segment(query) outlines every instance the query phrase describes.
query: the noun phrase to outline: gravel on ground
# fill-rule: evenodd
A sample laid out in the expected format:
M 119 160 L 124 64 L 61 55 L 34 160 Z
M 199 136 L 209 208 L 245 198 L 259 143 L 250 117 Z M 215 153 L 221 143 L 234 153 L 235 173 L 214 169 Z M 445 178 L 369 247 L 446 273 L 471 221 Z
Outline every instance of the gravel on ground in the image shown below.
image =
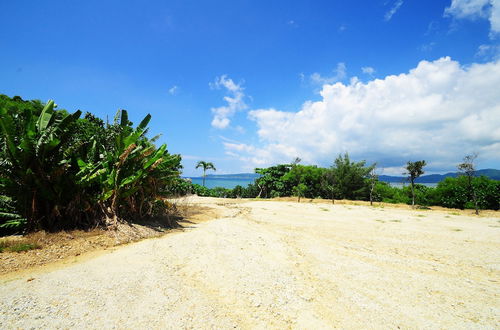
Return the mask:
M 194 197 L 185 203 L 212 208 L 214 220 L 197 223 L 186 223 L 183 231 L 117 248 L 104 254 L 52 269 L 0 276 L 0 329 L 32 328 L 59 328 L 246 329 L 328 329 L 332 328 L 353 329 L 365 328 L 396 329 L 500 329 L 500 217 L 460 215 L 451 212 L 348 205 L 236 200 Z

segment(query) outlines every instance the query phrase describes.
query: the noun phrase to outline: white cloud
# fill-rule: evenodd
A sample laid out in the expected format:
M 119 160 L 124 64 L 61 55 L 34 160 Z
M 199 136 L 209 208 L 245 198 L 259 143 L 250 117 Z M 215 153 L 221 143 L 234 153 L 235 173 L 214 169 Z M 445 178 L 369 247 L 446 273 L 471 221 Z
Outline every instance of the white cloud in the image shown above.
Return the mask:
M 406 74 L 394 75 L 364 83 L 353 79 L 350 84 L 337 83 L 324 85 L 320 94 L 322 99 L 316 102 L 306 101 L 298 112 L 287 112 L 274 109 L 261 109 L 250 111 L 248 117 L 258 125 L 259 146 L 235 142 L 224 144 L 226 151 L 237 155 L 249 168 L 269 165 L 281 162 L 287 162 L 298 156 L 308 163 L 328 165 L 339 153 L 348 151 L 354 159 L 366 159 L 379 162 L 384 168 L 399 168 L 406 160 L 425 159 L 429 164 L 428 169 L 453 169 L 453 165 L 462 159 L 464 154 L 477 150 L 484 159 L 500 163 L 500 94 L 497 89 L 500 84 L 500 61 L 463 67 L 457 62 L 447 57 L 430 62 L 422 61 Z
M 475 56 L 481 58 L 492 59 L 496 60 L 500 59 L 500 45 L 491 45 L 483 44 L 478 47 L 478 51 L 476 52 Z
M 400 8 L 403 4 L 403 0 L 396 0 L 395 2 L 389 11 L 385 13 L 384 19 L 385 21 L 389 21 L 393 16 Z
M 451 5 L 445 9 L 444 16 L 450 16 L 459 19 L 475 19 L 479 18 L 488 19 L 490 23 L 490 37 L 493 37 L 500 32 L 500 0 L 452 0 Z
M 178 94 L 179 89 L 178 86 L 176 86 L 176 85 L 172 87 L 168 90 L 169 94 L 174 95 Z
M 346 76 L 346 67 L 345 63 L 341 62 L 339 64 L 338 62 L 336 69 L 332 71 L 335 73 L 334 75 L 329 77 L 325 77 L 321 76 L 322 75 L 318 73 L 314 73 L 310 75 L 310 79 L 312 83 L 320 85 L 329 84 L 331 84 L 339 81 L 345 78 Z
M 211 110 L 214 115 L 211 125 L 218 129 L 223 129 L 227 128 L 230 124 L 230 119 L 237 111 L 242 110 L 248 108 L 244 101 L 245 94 L 243 89 L 240 84 L 236 84 L 233 80 L 229 78 L 225 75 L 216 78 L 214 82 L 209 84 L 212 89 L 218 89 L 225 88 L 229 96 L 224 96 L 224 100 L 228 105 L 215 108 L 211 108 Z
M 423 52 L 427 52 L 432 51 L 435 46 L 436 46 L 436 42 L 432 42 L 425 44 L 421 45 L 418 49 Z
M 366 74 L 370 75 L 371 76 L 375 73 L 375 69 L 373 67 L 367 66 L 368 67 L 363 67 L 361 68 L 363 73 Z

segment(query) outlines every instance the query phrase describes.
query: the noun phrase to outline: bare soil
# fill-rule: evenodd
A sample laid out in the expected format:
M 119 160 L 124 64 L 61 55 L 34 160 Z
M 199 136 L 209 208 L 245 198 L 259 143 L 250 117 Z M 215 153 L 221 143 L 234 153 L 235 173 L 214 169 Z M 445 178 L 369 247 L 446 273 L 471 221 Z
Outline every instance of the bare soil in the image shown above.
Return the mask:
M 0 241 L 19 242 L 36 245 L 37 249 L 19 252 L 13 252 L 5 251 L 0 254 L 0 275 L 19 272 L 29 273 L 42 266 L 47 266 L 51 269 L 58 266 L 73 263 L 108 252 L 110 250 L 122 245 L 150 238 L 159 237 L 169 233 L 181 231 L 184 226 L 205 221 L 209 219 L 213 219 L 217 216 L 211 208 L 194 205 L 188 207 L 182 200 L 175 204 L 175 209 L 172 213 L 179 223 L 179 227 L 173 228 L 167 227 L 162 220 L 128 224 L 119 224 L 116 230 L 106 230 L 99 228 L 86 231 L 82 230 L 76 230 L 51 233 L 42 231 L 22 236 L 12 236 L 1 238 Z
M 0 275 L 0 328 L 91 328 L 216 329 L 293 328 L 302 329 L 358 328 L 444 329 L 500 329 L 500 217 L 497 211 L 478 216 L 453 210 L 412 210 L 407 207 L 371 206 L 351 203 L 298 203 L 292 200 L 272 201 L 231 200 L 210 198 L 192 198 L 184 202 L 191 208 L 201 207 L 205 211 L 184 222 L 182 231 L 112 249 L 107 253 L 49 269 Z

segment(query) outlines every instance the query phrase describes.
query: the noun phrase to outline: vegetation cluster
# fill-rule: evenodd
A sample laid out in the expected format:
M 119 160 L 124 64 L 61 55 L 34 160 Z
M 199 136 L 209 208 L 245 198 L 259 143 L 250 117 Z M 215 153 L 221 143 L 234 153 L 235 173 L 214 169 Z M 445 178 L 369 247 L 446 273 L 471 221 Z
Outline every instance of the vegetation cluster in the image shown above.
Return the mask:
M 18 97 L 0 96 L 0 233 L 36 231 L 41 229 L 51 231 L 76 228 L 89 228 L 100 225 L 111 227 L 128 220 L 161 217 L 167 213 L 167 205 L 163 200 L 167 187 L 180 175 L 180 155 L 169 154 L 166 145 L 156 146 L 155 142 L 158 137 L 147 138 L 148 124 L 151 118 L 149 114 L 136 126 L 128 119 L 127 110 L 118 111 L 112 123 L 106 123 L 89 112 L 82 116 L 80 109 L 72 114 L 64 110 L 58 110 L 54 102 L 26 101 Z
M 462 209 L 474 209 L 477 202 L 477 209 L 500 209 L 500 181 L 490 179 L 484 176 L 478 177 L 471 176 L 470 172 L 455 178 L 450 177 L 438 183 L 436 187 L 429 187 L 425 185 L 414 183 L 415 179 L 424 173 L 425 161 L 408 162 L 406 168 L 408 172 L 408 185 L 399 187 L 380 181 L 375 173 L 375 165 L 368 166 L 365 162 L 352 162 L 347 154 L 337 156 L 331 167 L 325 168 L 312 165 L 301 165 L 296 161 L 289 164 L 281 164 L 265 168 L 258 168 L 254 171 L 261 176 L 246 187 L 237 186 L 233 189 L 218 187 L 210 189 L 179 178 L 171 188 L 171 193 L 175 195 L 195 194 L 202 196 L 233 198 L 268 198 L 296 196 L 300 202 L 301 197 L 311 199 L 316 198 L 329 199 L 333 201 L 342 199 L 394 203 L 402 203 L 410 205 L 431 206 L 439 206 Z

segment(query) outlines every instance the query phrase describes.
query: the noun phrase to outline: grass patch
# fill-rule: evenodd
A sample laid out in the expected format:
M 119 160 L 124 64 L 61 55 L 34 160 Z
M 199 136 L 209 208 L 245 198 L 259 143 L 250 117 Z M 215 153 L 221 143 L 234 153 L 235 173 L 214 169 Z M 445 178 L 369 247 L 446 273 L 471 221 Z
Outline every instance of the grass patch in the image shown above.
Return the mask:
M 445 218 L 452 218 L 448 215 L 446 215 Z
M 418 214 L 418 215 L 415 216 L 419 217 L 426 217 L 426 215 Z
M 463 231 L 463 230 L 459 228 L 455 228 L 451 230 L 457 232 Z
M 0 253 L 3 252 L 20 252 L 27 251 L 35 249 L 40 249 L 41 247 L 39 244 L 30 242 L 16 241 L 2 240 L 4 241 L 0 241 Z
M 399 223 L 402 221 L 398 219 L 394 219 L 396 220 L 389 220 L 390 222 L 394 222 Z
M 457 212 L 451 212 L 448 214 L 452 215 L 456 215 L 457 216 L 461 214 Z
M 387 222 L 386 221 L 378 219 L 375 220 L 375 221 L 383 223 Z
M 329 209 L 322 207 L 320 207 L 320 210 L 323 211 L 329 211 Z

